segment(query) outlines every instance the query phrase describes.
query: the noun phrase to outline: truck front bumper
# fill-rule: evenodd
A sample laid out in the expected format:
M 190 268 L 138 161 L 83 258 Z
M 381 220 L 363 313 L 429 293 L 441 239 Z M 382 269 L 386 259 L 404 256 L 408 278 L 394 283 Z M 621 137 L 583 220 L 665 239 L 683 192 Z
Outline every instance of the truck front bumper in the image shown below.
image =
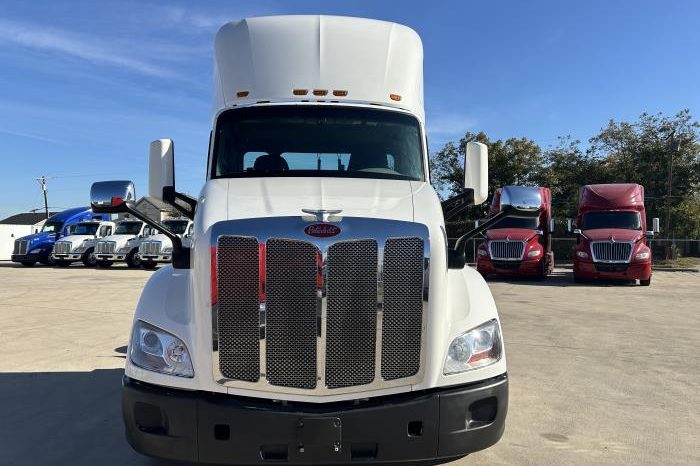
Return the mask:
M 26 262 L 39 262 L 47 259 L 48 254 L 41 253 L 35 254 L 26 254 L 11 254 L 11 261 L 19 263 Z
M 58 254 L 52 253 L 52 257 L 56 260 L 72 261 L 76 261 L 81 259 L 82 258 L 82 254 L 78 253 Z
M 525 276 L 536 277 L 541 273 L 543 256 L 538 257 L 525 260 L 511 261 L 499 261 L 488 258 L 480 257 L 477 260 L 477 271 L 482 274 L 491 275 Z
M 150 262 L 160 263 L 171 262 L 172 257 L 170 254 L 154 255 L 141 255 L 140 253 L 140 256 L 143 261 Z
M 95 254 L 96 259 L 99 261 L 109 261 L 113 262 L 118 261 L 125 261 L 126 259 L 127 254 L 125 253 L 116 253 L 114 254 Z
M 327 404 L 280 402 L 269 400 L 173 389 L 142 383 L 124 376 L 122 395 L 122 406 L 127 438 L 133 448 L 146 455 L 174 460 L 253 465 L 280 462 L 286 464 L 351 464 L 356 463 L 441 464 L 486 448 L 496 443 L 503 434 L 508 403 L 508 375 L 504 375 L 475 384 L 394 395 L 357 402 L 344 402 Z
M 626 280 L 647 280 L 651 277 L 652 273 L 651 261 L 616 264 L 605 264 L 575 260 L 574 263 L 574 272 L 577 278 L 582 279 Z

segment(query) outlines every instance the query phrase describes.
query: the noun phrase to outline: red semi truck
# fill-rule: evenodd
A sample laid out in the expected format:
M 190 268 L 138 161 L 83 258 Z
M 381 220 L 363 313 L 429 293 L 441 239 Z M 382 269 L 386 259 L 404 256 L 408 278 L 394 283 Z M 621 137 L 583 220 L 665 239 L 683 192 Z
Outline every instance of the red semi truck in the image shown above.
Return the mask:
M 579 194 L 579 206 L 576 223 L 577 244 L 574 248 L 574 280 L 579 281 L 589 279 L 639 280 L 641 285 L 648 286 L 651 281 L 651 252 L 646 240 L 653 235 L 654 231 L 646 231 L 646 215 L 644 203 L 644 187 L 638 184 L 597 184 L 581 186 Z
M 485 233 L 486 240 L 478 247 L 477 270 L 485 277 L 491 274 L 498 275 L 511 275 L 526 276 L 544 279 L 552 271 L 554 264 L 554 258 L 551 239 L 553 231 L 553 226 L 551 211 L 551 193 L 549 188 L 543 187 L 508 186 L 495 190 L 488 216 L 496 215 L 500 210 L 501 199 L 504 190 L 539 193 L 541 200 L 541 204 L 538 218 L 523 218 L 513 217 L 502 220 Z

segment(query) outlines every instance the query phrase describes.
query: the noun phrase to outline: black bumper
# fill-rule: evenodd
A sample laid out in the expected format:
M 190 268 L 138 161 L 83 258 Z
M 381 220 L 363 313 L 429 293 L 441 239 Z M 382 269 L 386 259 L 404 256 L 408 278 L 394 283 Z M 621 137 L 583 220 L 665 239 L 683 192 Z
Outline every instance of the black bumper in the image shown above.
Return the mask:
M 289 464 L 353 464 L 358 463 L 439 464 L 484 449 L 496 443 L 503 434 L 508 402 L 508 381 L 505 375 L 472 385 L 380 397 L 359 403 L 345 402 L 324 404 L 292 403 L 284 404 L 268 400 L 171 389 L 143 383 L 124 377 L 122 395 L 122 408 L 128 441 L 135 450 L 150 456 L 178 460 L 247 465 L 276 463 Z
M 46 253 L 40 253 L 38 254 L 11 254 L 11 261 L 19 263 L 26 262 L 39 262 L 47 260 L 48 254 Z

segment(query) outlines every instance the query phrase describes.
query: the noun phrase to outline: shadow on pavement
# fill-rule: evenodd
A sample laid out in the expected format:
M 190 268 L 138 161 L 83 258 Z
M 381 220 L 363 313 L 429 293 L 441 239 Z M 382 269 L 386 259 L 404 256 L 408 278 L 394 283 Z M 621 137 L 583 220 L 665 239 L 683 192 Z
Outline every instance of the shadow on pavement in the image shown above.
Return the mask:
M 556 270 L 543 280 L 539 280 L 531 278 L 514 276 L 495 276 L 491 275 L 487 278 L 487 282 L 504 283 L 520 285 L 552 286 L 557 287 L 594 287 L 629 286 L 635 286 L 637 282 L 620 280 L 595 280 L 580 282 L 574 282 L 573 272 L 569 270 L 562 271 Z
M 0 373 L 0 464 L 21 465 L 151 465 L 186 466 L 181 463 L 164 462 L 145 457 L 133 451 L 127 442 L 123 430 L 120 395 L 122 369 L 104 369 L 90 372 L 22 373 Z

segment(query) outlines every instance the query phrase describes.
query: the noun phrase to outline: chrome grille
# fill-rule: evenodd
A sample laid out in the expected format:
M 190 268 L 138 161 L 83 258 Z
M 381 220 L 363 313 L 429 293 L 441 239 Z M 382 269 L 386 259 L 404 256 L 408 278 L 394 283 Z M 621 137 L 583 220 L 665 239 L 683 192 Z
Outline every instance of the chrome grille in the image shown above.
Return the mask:
M 29 241 L 27 240 L 16 240 L 14 244 L 14 247 L 13 254 L 20 255 L 26 255 L 27 253 Z
M 266 378 L 272 385 L 310 389 L 316 388 L 317 370 L 317 318 L 321 312 L 318 298 L 319 250 L 309 242 L 280 239 L 271 239 L 267 242 L 266 253 L 266 273 L 265 284 L 266 306 Z
M 231 379 L 254 382 L 259 380 L 260 372 L 259 267 L 258 244 L 256 238 L 227 236 L 223 236 L 218 239 L 217 251 L 217 282 L 218 310 L 212 314 L 217 318 L 219 361 L 219 367 L 222 375 Z
M 419 238 L 391 238 L 386 241 L 383 262 L 383 308 L 381 374 L 385 380 L 399 379 L 416 375 L 420 366 L 423 304 L 423 240 Z
M 96 243 L 95 250 L 95 254 L 114 254 L 116 246 L 116 242 L 112 241 L 100 241 Z
M 501 260 L 521 260 L 525 249 L 525 243 L 522 241 L 493 240 L 489 242 L 489 252 L 492 259 Z
M 417 223 L 372 219 L 345 218 L 339 225 L 341 232 L 338 238 L 311 238 L 304 232 L 309 223 L 298 217 L 222 221 L 212 226 L 212 240 L 219 253 L 211 258 L 216 264 L 218 302 L 214 299 L 212 325 L 215 380 L 224 386 L 292 394 L 331 395 L 411 385 L 422 380 L 424 355 L 429 253 L 428 228 Z M 228 368 L 231 353 L 248 363 L 244 375 Z M 401 231 L 405 237 L 391 237 L 391 233 Z M 238 249 L 226 247 L 237 243 Z M 245 318 L 231 318 L 243 313 Z M 238 278 L 245 277 L 245 284 Z
M 633 247 L 633 243 L 624 242 L 600 241 L 591 243 L 591 249 L 593 256 L 593 261 L 610 262 L 630 262 Z
M 326 357 L 325 380 L 327 387 L 334 388 L 367 384 L 373 381 L 375 377 L 376 336 L 377 316 L 377 244 L 375 240 L 342 241 L 329 246 L 327 260 L 327 294 Z
M 161 248 L 161 241 L 145 241 L 140 244 L 139 250 L 140 255 L 159 255 Z
M 68 241 L 60 241 L 56 242 L 53 249 L 53 253 L 56 254 L 66 254 L 70 253 L 71 249 L 72 243 Z

